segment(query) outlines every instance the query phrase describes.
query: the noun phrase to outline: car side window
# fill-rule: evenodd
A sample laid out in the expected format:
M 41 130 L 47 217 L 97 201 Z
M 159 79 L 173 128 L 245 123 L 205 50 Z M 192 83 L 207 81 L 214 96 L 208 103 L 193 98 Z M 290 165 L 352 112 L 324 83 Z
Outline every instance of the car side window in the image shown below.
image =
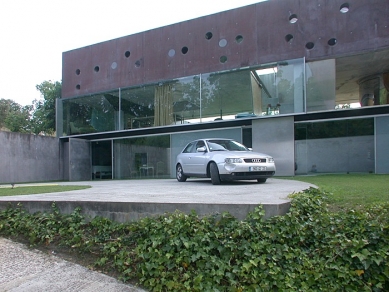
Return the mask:
M 193 149 L 195 147 L 193 147 L 195 143 L 191 142 L 193 143 L 189 143 L 185 149 L 184 148 L 183 153 L 190 153 L 194 152 Z
M 198 141 L 195 148 L 196 149 L 195 153 L 196 152 L 198 148 L 202 147 L 206 146 L 205 145 L 204 141 Z

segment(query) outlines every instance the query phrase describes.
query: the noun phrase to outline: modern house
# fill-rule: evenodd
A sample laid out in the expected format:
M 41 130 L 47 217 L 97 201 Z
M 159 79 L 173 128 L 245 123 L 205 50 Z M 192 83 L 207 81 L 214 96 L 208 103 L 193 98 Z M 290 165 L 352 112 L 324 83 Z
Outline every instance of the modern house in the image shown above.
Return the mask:
M 268 153 L 276 159 L 277 175 L 288 176 L 312 173 L 341 173 L 354 172 L 389 173 L 389 0 L 270 0 L 255 4 L 95 44 L 63 53 L 63 85 L 62 98 L 57 101 L 57 134 L 60 140 L 63 156 L 65 179 L 82 180 L 107 178 L 118 179 L 146 177 L 175 177 L 175 157 L 188 142 L 199 137 L 220 137 L 233 138 L 258 151 Z

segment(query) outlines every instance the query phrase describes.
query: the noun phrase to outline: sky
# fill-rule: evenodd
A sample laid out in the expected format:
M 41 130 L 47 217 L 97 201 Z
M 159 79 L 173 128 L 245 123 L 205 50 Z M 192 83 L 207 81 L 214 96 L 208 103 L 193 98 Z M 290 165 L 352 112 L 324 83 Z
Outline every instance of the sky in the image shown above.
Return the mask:
M 265 0 L 199 0 L 195 1 L 171 0 L 160 1 L 156 0 L 113 0 L 107 1 L 95 0 L 2 0 L 0 6 L 0 99 L 10 99 L 23 106 L 32 104 L 35 99 L 42 99 L 40 93 L 35 86 L 49 80 L 53 82 L 62 80 L 62 53 L 71 50 L 101 42 L 187 20 L 264 1 Z

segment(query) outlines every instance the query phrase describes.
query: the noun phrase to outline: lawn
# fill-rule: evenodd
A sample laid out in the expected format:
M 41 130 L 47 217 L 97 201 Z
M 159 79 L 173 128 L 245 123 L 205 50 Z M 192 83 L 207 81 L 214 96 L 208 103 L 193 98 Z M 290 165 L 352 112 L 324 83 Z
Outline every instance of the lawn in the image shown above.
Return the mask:
M 22 195 L 39 194 L 43 193 L 62 192 L 67 191 L 80 190 L 88 188 L 90 188 L 90 186 L 78 185 L 47 185 L 33 186 L 35 185 L 29 186 L 16 186 L 13 188 L 9 186 L 5 187 L 4 185 L 0 187 L 0 196 L 11 196 Z
M 323 191 L 329 193 L 329 203 L 340 208 L 357 208 L 360 206 L 364 206 L 377 203 L 389 202 L 389 175 L 367 174 L 330 174 L 324 175 L 303 176 L 289 177 L 285 179 L 297 180 L 314 184 L 319 187 Z

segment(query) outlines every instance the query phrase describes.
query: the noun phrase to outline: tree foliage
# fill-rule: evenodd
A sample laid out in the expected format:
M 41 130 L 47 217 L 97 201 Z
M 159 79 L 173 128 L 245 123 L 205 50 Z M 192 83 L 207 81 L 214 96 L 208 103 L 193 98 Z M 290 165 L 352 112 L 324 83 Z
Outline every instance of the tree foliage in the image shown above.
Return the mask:
M 43 99 L 39 100 L 34 100 L 33 103 L 34 110 L 32 116 L 32 132 L 36 134 L 42 133 L 49 134 L 53 134 L 55 131 L 55 121 L 56 114 L 55 109 L 56 99 L 61 97 L 62 83 L 57 81 L 53 82 L 49 81 L 45 81 L 40 84 L 36 86 L 36 89 L 41 92 Z
M 36 89 L 41 92 L 42 99 L 33 101 L 31 105 L 23 106 L 10 99 L 0 99 L 0 129 L 5 128 L 13 132 L 28 133 L 51 135 L 55 132 L 56 109 L 55 107 L 56 99 L 61 97 L 61 92 L 62 86 L 61 82 L 44 81 L 40 84 L 36 85 Z

